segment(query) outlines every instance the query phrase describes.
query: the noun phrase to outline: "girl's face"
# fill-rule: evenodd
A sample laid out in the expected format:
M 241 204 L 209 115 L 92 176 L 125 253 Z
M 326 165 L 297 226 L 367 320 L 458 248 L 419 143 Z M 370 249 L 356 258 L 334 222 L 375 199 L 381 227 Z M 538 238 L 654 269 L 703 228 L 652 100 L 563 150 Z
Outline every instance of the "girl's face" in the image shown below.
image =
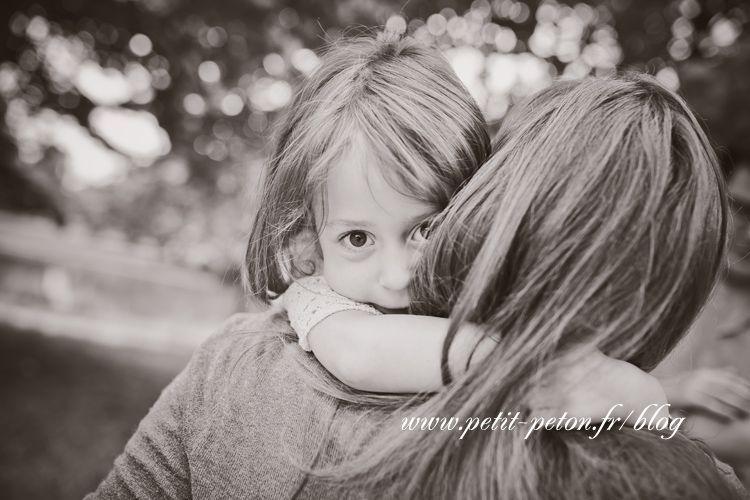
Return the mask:
M 320 199 L 316 202 L 314 211 L 323 259 L 323 274 L 329 286 L 336 292 L 353 300 L 372 305 L 384 313 L 403 312 L 409 306 L 408 285 L 421 243 L 425 240 L 429 219 L 437 212 L 433 206 L 403 195 L 393 189 L 379 172 L 379 165 L 372 164 L 374 156 L 364 147 L 354 146 L 330 169 L 325 187 L 325 213 Z

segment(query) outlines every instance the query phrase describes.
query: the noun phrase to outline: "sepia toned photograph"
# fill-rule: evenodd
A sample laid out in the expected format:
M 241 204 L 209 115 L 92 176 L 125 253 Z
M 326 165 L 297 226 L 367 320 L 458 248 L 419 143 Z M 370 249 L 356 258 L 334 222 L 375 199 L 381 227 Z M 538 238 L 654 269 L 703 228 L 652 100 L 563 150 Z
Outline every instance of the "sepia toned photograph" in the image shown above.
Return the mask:
M 750 2 L 743 0 L 10 0 L 0 4 L 0 497 L 4 500 L 111 499 L 750 500 Z

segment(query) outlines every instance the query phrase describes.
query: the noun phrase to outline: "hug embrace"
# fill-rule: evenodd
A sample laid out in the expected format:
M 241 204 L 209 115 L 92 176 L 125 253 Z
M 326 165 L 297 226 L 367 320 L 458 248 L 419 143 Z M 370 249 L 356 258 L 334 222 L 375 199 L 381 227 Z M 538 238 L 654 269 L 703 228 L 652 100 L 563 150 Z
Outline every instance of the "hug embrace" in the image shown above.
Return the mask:
M 437 49 L 406 35 L 386 32 L 336 43 L 297 94 L 277 126 L 275 147 L 268 161 L 258 213 L 248 241 L 244 278 L 249 291 L 271 305 L 266 313 L 235 315 L 198 349 L 187 368 L 164 390 L 97 491 L 86 498 L 503 499 L 735 499 L 748 497 L 732 470 L 684 430 L 665 433 L 638 427 L 638 417 L 671 422 L 664 390 L 649 372 L 672 351 L 694 321 L 720 277 L 727 244 L 729 213 L 725 183 L 713 150 L 694 115 L 680 97 L 648 76 L 637 74 L 558 81 L 515 105 L 491 142 L 480 110 Z M 528 430 L 521 426 L 488 432 L 451 430 L 411 431 L 401 428 L 410 418 L 495 419 L 503 412 L 518 413 L 520 421 L 563 415 L 595 422 L 618 419 L 609 429 Z

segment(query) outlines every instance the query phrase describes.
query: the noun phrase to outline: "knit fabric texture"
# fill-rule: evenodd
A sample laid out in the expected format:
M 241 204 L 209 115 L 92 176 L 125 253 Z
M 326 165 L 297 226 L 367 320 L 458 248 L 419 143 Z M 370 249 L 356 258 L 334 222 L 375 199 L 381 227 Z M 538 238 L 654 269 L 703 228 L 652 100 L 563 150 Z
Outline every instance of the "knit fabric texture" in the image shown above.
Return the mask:
M 292 283 L 282 296 L 283 305 L 287 312 L 290 324 L 297 334 L 300 347 L 306 351 L 311 351 L 307 337 L 311 329 L 329 316 L 338 312 L 356 310 L 375 315 L 383 314 L 372 306 L 352 300 L 339 294 L 330 288 L 322 276 L 313 276 L 300 279 Z
M 196 351 L 188 365 L 163 392 L 115 462 L 113 469 L 95 492 L 87 496 L 86 500 L 111 499 L 291 499 L 331 499 L 361 498 L 361 494 L 313 479 L 306 480 L 300 468 L 326 468 L 345 460 L 345 450 L 355 449 L 375 431 L 374 421 L 359 408 L 316 390 L 310 382 L 321 369 L 313 355 L 299 348 L 287 322 L 276 313 L 239 314 L 232 317 Z M 731 468 L 719 462 L 717 466 L 731 484 L 748 497 Z
M 304 382 L 304 366 L 318 361 L 297 346 L 286 322 L 274 321 L 269 314 L 238 314 L 231 318 L 197 350 L 189 364 L 163 392 L 115 462 L 113 469 L 97 490 L 85 499 L 221 499 L 240 498 L 265 499 L 290 498 L 299 487 L 299 499 L 339 499 L 353 496 L 332 486 L 304 478 L 298 467 L 324 467 L 341 461 L 343 445 L 363 434 L 368 427 L 359 414 L 341 406 L 334 398 L 323 395 Z

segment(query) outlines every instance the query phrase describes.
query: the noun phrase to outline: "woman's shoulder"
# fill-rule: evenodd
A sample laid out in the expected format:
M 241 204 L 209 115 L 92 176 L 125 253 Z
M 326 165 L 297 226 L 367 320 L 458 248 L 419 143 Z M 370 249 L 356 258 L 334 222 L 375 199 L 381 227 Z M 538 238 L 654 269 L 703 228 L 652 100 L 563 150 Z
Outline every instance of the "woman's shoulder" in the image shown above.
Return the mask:
M 713 457 L 716 468 L 719 472 L 730 485 L 732 487 L 736 490 L 740 498 L 744 500 L 750 499 L 750 495 L 740 480 L 731 466 Z
M 237 313 L 231 316 L 222 323 L 210 336 L 200 348 L 210 348 L 215 346 L 222 345 L 227 342 L 234 342 L 247 340 L 248 334 L 257 333 L 286 333 L 290 331 L 288 324 L 276 309 L 270 308 L 262 312 L 248 313 Z M 257 337 L 251 337 L 252 340 Z
M 229 415 L 239 407 L 253 415 L 270 414 L 269 418 L 282 411 L 292 398 L 307 400 L 313 397 L 312 392 L 301 375 L 305 367 L 314 362 L 312 355 L 303 351 L 297 344 L 295 336 L 284 316 L 272 311 L 256 314 L 236 314 L 228 319 L 197 349 L 183 374 L 185 384 L 183 391 L 186 409 L 193 419 L 204 421 L 195 424 L 195 428 L 211 428 L 213 420 L 220 421 L 220 415 Z
M 226 357 L 235 357 L 237 353 L 257 350 L 261 350 L 265 352 L 283 349 L 287 343 L 294 344 L 294 334 L 285 318 L 274 309 L 270 309 L 266 311 L 255 313 L 238 313 L 231 316 L 212 333 L 197 349 L 193 357 L 193 362 L 214 362 Z M 286 342 L 287 338 L 291 342 Z
M 231 316 L 210 335 L 195 351 L 185 372 L 191 390 L 206 394 L 214 394 L 216 389 L 239 377 L 245 380 L 257 379 L 270 370 L 278 372 L 288 372 L 292 370 L 294 360 L 301 354 L 305 354 L 296 344 L 296 338 L 284 316 L 273 310 L 259 313 L 241 313 Z

